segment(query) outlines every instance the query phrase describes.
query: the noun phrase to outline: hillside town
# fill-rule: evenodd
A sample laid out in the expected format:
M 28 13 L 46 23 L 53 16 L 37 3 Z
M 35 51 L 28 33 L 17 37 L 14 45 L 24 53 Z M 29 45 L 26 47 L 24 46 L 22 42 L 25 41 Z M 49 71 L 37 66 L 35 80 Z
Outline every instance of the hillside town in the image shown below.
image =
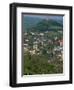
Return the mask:
M 63 40 L 62 35 L 63 31 L 59 31 L 59 30 L 56 32 L 52 31 L 38 32 L 24 32 L 24 45 L 23 43 L 24 51 L 25 56 L 28 52 L 31 56 L 34 55 L 48 55 L 48 63 L 49 63 L 51 59 L 50 60 L 50 56 L 52 59 L 56 57 L 60 59 L 58 60 L 63 60 Z

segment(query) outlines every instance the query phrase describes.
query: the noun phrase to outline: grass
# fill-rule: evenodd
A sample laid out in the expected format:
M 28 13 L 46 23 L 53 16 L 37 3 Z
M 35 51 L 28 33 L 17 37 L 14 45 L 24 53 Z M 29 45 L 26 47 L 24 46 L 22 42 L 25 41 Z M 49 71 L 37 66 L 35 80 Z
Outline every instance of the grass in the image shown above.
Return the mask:
M 44 55 L 33 55 L 31 56 L 30 54 L 26 54 L 25 56 L 24 54 L 24 75 L 30 75 L 43 74 L 50 74 L 63 73 L 63 61 L 61 61 L 57 58 L 55 58 L 54 61 L 52 56 L 51 60 L 52 59 L 50 62 L 49 64 L 48 62 L 48 58 L 49 60 L 48 56 Z

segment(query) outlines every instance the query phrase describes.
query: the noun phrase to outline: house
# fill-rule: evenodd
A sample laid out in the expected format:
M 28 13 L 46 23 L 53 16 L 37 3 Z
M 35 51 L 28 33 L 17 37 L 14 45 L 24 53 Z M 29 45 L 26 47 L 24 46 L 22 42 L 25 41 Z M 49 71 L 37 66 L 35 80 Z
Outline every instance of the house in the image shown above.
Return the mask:
M 28 47 L 28 44 L 24 44 L 24 47 Z
M 28 52 L 32 55 L 34 55 L 35 54 L 35 50 L 31 50 Z
M 63 51 L 63 47 L 59 46 L 58 46 L 54 48 L 54 51 L 61 51 L 59 52 Z
M 34 42 L 33 43 L 33 49 L 37 50 L 38 48 L 38 42 L 36 41 Z
M 63 54 L 58 54 L 58 57 L 61 62 L 63 59 Z
M 26 39 L 24 40 L 27 42 L 30 40 Z
M 31 32 L 32 35 L 35 35 L 35 33 Z
M 24 51 L 27 52 L 28 50 L 28 44 L 24 44 L 23 47 L 24 45 Z
M 44 36 L 44 33 L 40 33 L 40 36 Z
M 59 39 L 58 38 L 57 35 L 54 39 L 55 40 Z
M 63 40 L 60 40 L 58 41 L 60 46 L 63 46 Z
M 55 47 L 53 51 L 54 55 L 55 53 L 59 59 L 59 60 L 63 60 L 63 47 L 59 46 L 57 47 Z

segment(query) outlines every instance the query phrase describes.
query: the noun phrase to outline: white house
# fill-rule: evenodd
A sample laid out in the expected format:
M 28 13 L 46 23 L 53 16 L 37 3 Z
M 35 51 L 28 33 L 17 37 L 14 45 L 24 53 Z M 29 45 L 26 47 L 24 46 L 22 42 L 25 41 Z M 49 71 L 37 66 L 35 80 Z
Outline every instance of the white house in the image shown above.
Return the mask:
M 31 50 L 29 51 L 31 55 L 35 54 L 35 50 Z
M 38 42 L 36 40 L 33 44 L 33 49 L 37 50 L 38 48 Z

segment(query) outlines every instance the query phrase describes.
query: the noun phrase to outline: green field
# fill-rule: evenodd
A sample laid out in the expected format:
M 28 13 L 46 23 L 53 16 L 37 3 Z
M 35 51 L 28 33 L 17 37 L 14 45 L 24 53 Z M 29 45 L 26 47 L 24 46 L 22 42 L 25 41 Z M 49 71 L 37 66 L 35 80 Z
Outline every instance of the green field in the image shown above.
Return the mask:
M 31 75 L 44 74 L 52 74 L 63 73 L 63 61 L 60 61 L 57 57 L 53 58 L 50 58 L 50 62 L 48 62 L 49 57 L 45 55 L 33 55 L 31 56 L 30 54 L 26 54 L 25 56 L 24 54 L 24 75 Z M 52 59 L 53 59 L 53 60 L 52 61 Z

